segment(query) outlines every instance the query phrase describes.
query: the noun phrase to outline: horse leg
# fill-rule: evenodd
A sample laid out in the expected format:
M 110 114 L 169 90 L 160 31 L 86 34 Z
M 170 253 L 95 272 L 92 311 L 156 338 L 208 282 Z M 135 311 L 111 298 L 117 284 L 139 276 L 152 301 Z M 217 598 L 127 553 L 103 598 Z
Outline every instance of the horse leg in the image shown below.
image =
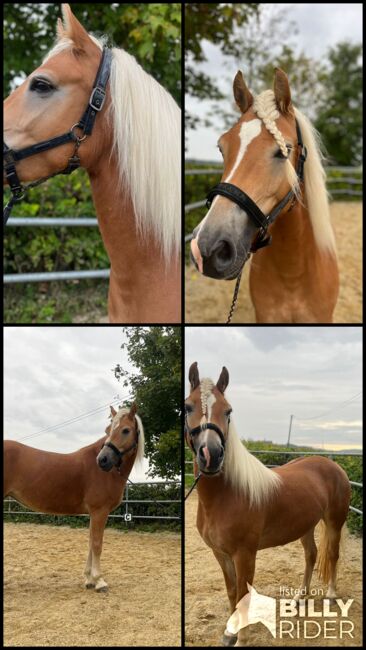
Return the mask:
M 309 594 L 310 586 L 312 575 L 316 560 L 317 554 L 317 549 L 314 538 L 314 528 L 312 528 L 301 538 L 301 542 L 303 546 L 304 550 L 305 558 L 305 570 L 302 584 L 300 589 L 300 593 L 295 595 L 294 600 L 297 601 L 304 596 Z
M 232 614 L 235 610 L 237 600 L 236 597 L 236 575 L 234 563 L 231 557 L 226 554 L 217 552 L 213 550 L 214 554 L 220 565 L 224 576 L 228 598 L 230 603 L 230 613 Z M 237 640 L 237 635 L 232 634 L 226 629 L 225 629 L 222 640 L 222 644 L 225 646 L 234 646 Z
M 91 576 L 92 558 L 91 536 L 91 528 L 90 526 L 89 539 L 89 550 L 86 564 L 84 573 L 85 577 L 85 586 L 87 589 L 94 588 L 95 584 L 92 580 Z
M 248 592 L 248 583 L 251 587 L 253 584 L 255 570 L 256 550 L 254 551 L 243 547 L 234 557 L 234 563 L 237 579 L 236 586 L 237 584 L 237 608 L 240 612 L 240 603 L 243 598 Z M 243 628 L 238 631 L 238 637 L 235 646 L 246 646 L 247 644 L 245 637 L 246 635 L 246 628 Z
M 94 584 L 96 592 L 107 591 L 108 589 L 108 585 L 101 576 L 100 559 L 102 549 L 104 529 L 109 513 L 103 510 L 104 511 L 98 511 L 91 514 L 90 523 L 90 544 L 92 557 L 90 578 L 90 582 Z

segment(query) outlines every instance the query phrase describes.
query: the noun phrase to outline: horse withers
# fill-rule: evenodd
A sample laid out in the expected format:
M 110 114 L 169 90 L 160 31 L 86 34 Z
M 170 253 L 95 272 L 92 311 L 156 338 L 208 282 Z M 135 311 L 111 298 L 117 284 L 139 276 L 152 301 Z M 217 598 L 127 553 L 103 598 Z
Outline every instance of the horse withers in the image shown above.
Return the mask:
M 344 470 L 331 460 L 320 456 L 298 458 L 280 467 L 269 469 L 247 451 L 237 433 L 231 418 L 231 407 L 225 396 L 230 374 L 224 366 L 216 384 L 210 379 L 200 379 L 196 362 L 189 369 L 190 394 L 185 403 L 186 418 L 185 433 L 187 443 L 193 452 L 195 477 L 200 474 L 197 484 L 198 499 L 197 528 L 204 541 L 213 551 L 223 572 L 232 615 L 253 583 L 257 550 L 286 544 L 300 538 L 305 554 L 305 571 L 300 594 L 309 594 L 311 578 L 317 555 L 314 533 L 315 526 L 322 520 L 323 525 L 318 557 L 318 569 L 321 577 L 328 586 L 326 597 L 333 600 L 336 596 L 336 574 L 341 532 L 347 516 L 350 500 L 350 482 Z M 225 629 L 223 645 L 234 645 L 238 636 Z
M 90 514 L 90 528 L 89 551 L 85 571 L 85 586 L 98 592 L 107 591 L 108 586 L 101 574 L 100 559 L 102 551 L 104 528 L 109 515 L 121 502 L 125 486 L 135 461 L 142 461 L 144 454 L 144 433 L 141 420 L 137 414 L 137 408 L 135 404 L 128 408 L 120 408 L 117 413 L 111 406 L 111 422 L 106 429 L 106 436 L 75 452 L 66 454 L 42 451 L 12 440 L 4 440 L 4 497 L 10 496 L 34 511 L 57 515 L 67 515 Z

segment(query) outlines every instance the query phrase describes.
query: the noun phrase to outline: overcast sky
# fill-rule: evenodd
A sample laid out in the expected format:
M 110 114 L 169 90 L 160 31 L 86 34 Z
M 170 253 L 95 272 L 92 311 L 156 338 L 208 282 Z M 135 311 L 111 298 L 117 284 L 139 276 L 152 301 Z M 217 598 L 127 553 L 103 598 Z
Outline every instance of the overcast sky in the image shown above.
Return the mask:
M 200 377 L 210 377 L 216 384 L 223 365 L 228 368 L 230 380 L 226 395 L 233 409 L 233 417 L 239 434 L 243 439 L 268 440 L 277 443 L 287 443 L 290 414 L 295 414 L 291 441 L 295 444 L 317 446 L 326 449 L 362 449 L 361 395 L 347 405 L 337 408 L 342 403 L 361 392 L 362 329 L 355 327 L 230 327 L 187 327 L 185 338 L 185 395 L 189 395 L 188 370 L 192 362 L 197 361 Z M 323 416 L 307 422 L 300 419 L 318 416 Z
M 280 3 L 273 5 L 267 3 L 261 7 L 265 12 L 280 8 L 286 8 L 286 14 L 296 25 L 298 32 L 295 37 L 289 29 L 289 43 L 298 56 L 302 51 L 308 57 L 318 60 L 324 55 L 328 48 L 334 46 L 341 41 L 362 42 L 362 4 L 333 3 L 329 4 L 307 3 L 294 4 L 290 3 Z M 219 47 L 204 40 L 203 48 L 207 61 L 201 64 L 194 62 L 195 71 L 203 71 L 215 80 L 219 88 L 227 97 L 226 109 L 233 110 L 233 123 L 237 120 L 237 115 L 232 107 L 232 82 L 239 66 L 232 58 L 223 56 Z M 219 120 L 216 127 L 201 127 L 193 131 L 189 131 L 187 140 L 188 150 L 185 157 L 203 160 L 222 160 L 216 145 L 223 124 Z M 185 100 L 187 112 L 203 118 L 212 107 L 211 102 L 194 99 L 187 95 Z M 272 46 L 275 51 L 282 43 L 273 42 Z M 245 60 L 239 65 L 245 76 Z
M 100 412 L 72 424 L 63 426 L 55 431 L 48 431 L 22 442 L 41 449 L 65 453 L 73 451 L 92 443 L 102 436 L 109 421 L 109 406 L 115 396 L 127 397 L 128 392 L 115 378 L 112 370 L 118 362 L 125 369 L 131 370 L 126 351 L 119 349 L 125 337 L 120 327 L 5 327 L 4 335 L 4 437 L 20 441 L 25 437 L 51 426 L 104 406 Z M 130 480 L 137 481 L 144 480 L 148 464 L 145 459 L 142 469 L 132 471 Z

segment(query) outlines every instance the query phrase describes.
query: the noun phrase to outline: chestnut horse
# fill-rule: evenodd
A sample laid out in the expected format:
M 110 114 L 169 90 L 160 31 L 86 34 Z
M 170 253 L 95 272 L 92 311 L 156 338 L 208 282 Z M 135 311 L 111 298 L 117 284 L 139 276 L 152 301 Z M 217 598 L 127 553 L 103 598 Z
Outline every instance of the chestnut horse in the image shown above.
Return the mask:
M 249 277 L 250 291 L 257 323 L 331 323 L 337 299 L 339 284 L 335 239 L 330 218 L 324 171 L 322 166 L 318 135 L 307 118 L 292 105 L 290 87 L 286 74 L 277 68 L 274 80 L 274 91 L 268 90 L 254 97 L 247 87 L 241 72 L 237 73 L 233 86 L 235 101 L 241 113 L 237 123 L 219 138 L 218 145 L 223 157 L 224 169 L 221 183 L 210 192 L 215 197 L 207 214 L 194 231 L 191 245 L 192 259 L 201 273 L 217 279 L 233 279 L 238 277 L 251 253 L 255 253 L 250 266 Z M 265 228 L 259 225 L 265 221 Z
M 131 408 L 120 408 L 117 413 L 111 406 L 112 422 L 106 429 L 107 435 L 95 442 L 72 453 L 65 454 L 42 451 L 11 440 L 4 441 L 4 497 L 11 496 L 33 510 L 56 515 L 90 514 L 90 529 L 89 552 L 85 569 L 85 586 L 89 589 L 95 588 L 97 592 L 107 591 L 108 586 L 101 574 L 100 560 L 105 526 L 108 516 L 121 502 L 125 486 L 135 461 L 144 459 L 144 434 L 141 422 L 134 403 Z
M 75 138 L 45 151 L 40 147 L 38 153 L 33 146 L 51 140 L 63 134 L 78 136 L 80 145 L 77 151 L 80 165 L 88 171 L 101 234 L 111 265 L 108 302 L 109 321 L 113 323 L 175 323 L 181 321 L 181 278 L 180 255 L 181 231 L 181 111 L 171 95 L 124 50 L 116 48 L 109 49 L 110 74 L 105 85 L 105 100 L 93 113 L 95 121 L 92 132 L 84 134 L 80 125 L 81 116 L 90 104 L 93 85 L 103 56 L 104 40 L 90 36 L 73 14 L 68 4 L 62 4 L 63 23 L 59 19 L 56 43 L 42 63 L 6 100 L 4 106 L 4 141 L 15 154 L 32 147 L 34 153 L 15 164 L 20 184 L 62 173 L 75 157 Z M 104 96 L 104 90 L 99 92 L 98 101 Z
M 301 594 L 308 594 L 317 551 L 314 539 L 314 528 L 321 519 L 324 523 L 319 550 L 318 568 L 322 578 L 328 585 L 327 597 L 335 598 L 337 564 L 341 532 L 348 513 L 350 498 L 350 484 L 346 473 L 333 461 L 317 456 L 296 459 L 278 468 L 269 469 L 248 452 L 238 436 L 231 419 L 231 408 L 224 394 L 229 381 L 228 370 L 224 367 L 216 385 L 209 379 L 200 380 L 196 362 L 189 369 L 190 394 L 185 403 L 186 417 L 186 440 L 193 452 L 195 476 L 200 475 L 197 484 L 198 499 L 197 528 L 204 541 L 213 551 L 223 571 L 232 614 L 248 591 L 248 584 L 253 585 L 257 550 L 286 544 L 300 538 L 305 551 L 305 570 Z M 233 645 L 238 637 L 224 630 L 224 645 Z

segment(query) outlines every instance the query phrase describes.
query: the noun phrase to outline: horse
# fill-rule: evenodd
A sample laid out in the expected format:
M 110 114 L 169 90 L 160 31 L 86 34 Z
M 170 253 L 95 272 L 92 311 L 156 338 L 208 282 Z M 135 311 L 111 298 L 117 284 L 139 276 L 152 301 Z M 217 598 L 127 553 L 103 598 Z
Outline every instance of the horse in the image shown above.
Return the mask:
M 305 554 L 305 571 L 300 593 L 308 596 L 313 569 L 318 555 L 314 537 L 314 529 L 318 522 L 323 521 L 322 535 L 319 548 L 318 569 L 324 582 L 328 584 L 327 599 L 336 598 L 336 574 L 341 532 L 347 516 L 350 500 L 350 482 L 344 470 L 331 460 L 320 456 L 298 458 L 282 466 L 271 469 L 267 468 L 247 450 L 240 440 L 231 418 L 232 409 L 224 394 L 229 382 L 228 370 L 224 366 L 216 384 L 208 378 L 200 380 L 197 363 L 192 363 L 189 371 L 190 393 L 185 402 L 185 439 L 193 453 L 195 477 L 199 477 L 197 484 L 198 499 L 197 528 L 204 541 L 212 550 L 222 570 L 232 615 L 253 584 L 257 551 L 286 544 L 300 538 Z M 223 645 L 234 645 L 239 636 L 225 628 Z
M 232 309 L 235 304 L 241 274 L 247 260 L 253 254 L 249 275 L 250 293 L 257 323 L 331 323 L 339 289 L 336 243 L 330 217 L 319 136 L 306 116 L 292 105 L 289 81 L 283 70 L 275 69 L 274 90 L 267 90 L 254 97 L 248 89 L 241 71 L 236 74 L 233 85 L 234 98 L 241 113 L 237 123 L 219 138 L 218 146 L 223 158 L 224 171 L 221 182 L 208 193 L 209 212 L 194 230 L 191 245 L 191 257 L 198 270 L 205 275 L 217 279 L 238 279 Z
M 101 234 L 111 264 L 108 299 L 108 315 L 110 323 L 176 323 L 181 321 L 181 274 L 180 253 L 181 229 L 181 111 L 171 95 L 124 50 L 104 47 L 105 39 L 98 39 L 88 34 L 73 14 L 68 4 L 62 4 L 63 23 L 59 19 L 56 43 L 40 65 L 4 102 L 4 156 L 6 172 L 4 183 L 8 182 L 13 192 L 12 202 L 20 200 L 24 193 L 23 182 L 32 181 L 29 187 L 60 173 L 69 173 L 79 166 L 84 167 L 89 176 Z M 68 132 L 61 136 L 63 126 Z M 99 79 L 93 91 L 93 81 Z
M 117 411 L 111 406 L 111 422 L 106 429 L 106 435 L 95 442 L 72 453 L 62 454 L 36 449 L 12 440 L 4 440 L 4 497 L 10 496 L 35 511 L 57 515 L 67 515 L 90 514 L 89 551 L 85 568 L 85 585 L 87 589 L 95 589 L 97 593 L 108 591 L 108 585 L 101 575 L 100 559 L 102 551 L 104 530 L 109 514 L 120 504 L 127 481 L 135 461 L 142 461 L 144 454 L 144 434 L 142 422 L 136 412 L 137 408 L 135 403 L 129 408 L 121 408 Z

